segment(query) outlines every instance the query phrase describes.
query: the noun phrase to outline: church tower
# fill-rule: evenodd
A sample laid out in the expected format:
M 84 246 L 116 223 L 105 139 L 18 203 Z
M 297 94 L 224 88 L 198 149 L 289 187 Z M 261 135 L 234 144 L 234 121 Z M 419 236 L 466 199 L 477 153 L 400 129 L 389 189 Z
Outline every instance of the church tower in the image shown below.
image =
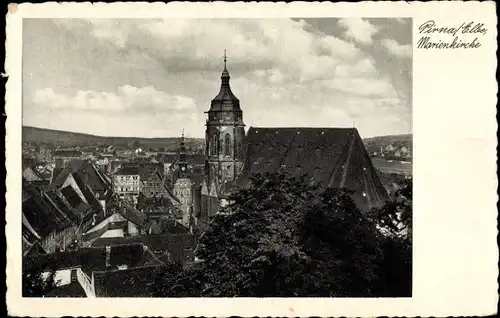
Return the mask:
M 192 218 L 193 202 L 193 185 L 188 170 L 188 166 L 186 158 L 186 150 L 185 145 L 184 134 L 183 132 L 180 144 L 180 154 L 178 164 L 178 177 L 174 184 L 173 191 L 174 191 L 174 195 L 178 198 L 180 203 L 179 208 L 182 212 L 182 218 L 181 223 L 187 227 L 190 227 Z
M 186 156 L 186 150 L 185 143 L 184 132 L 183 130 L 180 145 L 179 157 L 178 166 L 178 177 L 181 178 L 186 178 L 188 175 L 188 166 Z
M 215 181 L 219 184 L 233 181 L 243 166 L 243 154 L 242 143 L 245 133 L 244 129 L 243 116 L 238 98 L 232 93 L 229 82 L 230 78 L 226 63 L 227 61 L 226 52 L 224 52 L 224 68 L 221 77 L 221 87 L 217 96 L 211 101 L 211 105 L 206 123 L 206 150 L 205 154 L 206 160 L 206 172 L 210 183 Z

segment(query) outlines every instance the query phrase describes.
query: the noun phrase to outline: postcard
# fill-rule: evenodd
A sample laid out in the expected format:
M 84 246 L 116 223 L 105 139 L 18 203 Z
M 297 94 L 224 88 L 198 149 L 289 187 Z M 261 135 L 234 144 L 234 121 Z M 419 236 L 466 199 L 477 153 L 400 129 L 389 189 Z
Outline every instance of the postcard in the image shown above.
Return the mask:
M 494 2 L 435 2 L 281 3 L 219 2 L 201 3 L 71 3 L 9 4 L 6 20 L 6 168 L 7 306 L 11 316 L 245 316 L 450 316 L 487 315 L 496 313 L 498 294 L 496 123 L 496 18 Z

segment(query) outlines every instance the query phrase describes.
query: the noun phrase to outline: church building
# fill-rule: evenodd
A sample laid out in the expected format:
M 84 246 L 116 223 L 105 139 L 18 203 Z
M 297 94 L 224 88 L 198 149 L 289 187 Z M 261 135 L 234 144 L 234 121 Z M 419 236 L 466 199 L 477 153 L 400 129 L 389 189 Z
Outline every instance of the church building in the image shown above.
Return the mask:
M 221 79 L 220 91 L 211 102 L 210 108 L 206 113 L 208 117 L 206 123 L 205 175 L 201 184 L 196 184 L 188 194 L 187 190 L 189 177 L 179 179 L 176 184 L 176 192 L 180 197 L 184 192 L 192 199 L 183 200 L 186 208 L 191 205 L 198 228 L 206 228 L 212 216 L 217 213 L 232 188 L 248 186 L 251 174 L 286 171 L 293 176 L 306 175 L 311 183 L 323 188 L 346 188 L 353 191 L 352 197 L 358 207 L 366 211 L 372 208 L 381 206 L 390 198 L 380 180 L 356 128 L 281 128 L 251 127 L 246 134 L 241 103 L 231 90 L 226 54 L 224 54 L 224 63 Z

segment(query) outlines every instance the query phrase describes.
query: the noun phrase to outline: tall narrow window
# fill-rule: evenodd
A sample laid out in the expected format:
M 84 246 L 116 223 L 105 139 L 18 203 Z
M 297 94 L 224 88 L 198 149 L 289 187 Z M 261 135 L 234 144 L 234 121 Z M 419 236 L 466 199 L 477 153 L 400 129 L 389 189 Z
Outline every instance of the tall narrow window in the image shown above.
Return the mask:
M 225 136 L 224 145 L 225 146 L 224 150 L 224 154 L 227 156 L 229 156 L 231 153 L 231 138 L 230 134 L 227 133 Z
M 211 155 L 217 155 L 218 153 L 218 145 L 219 139 L 217 134 L 212 137 L 211 151 Z

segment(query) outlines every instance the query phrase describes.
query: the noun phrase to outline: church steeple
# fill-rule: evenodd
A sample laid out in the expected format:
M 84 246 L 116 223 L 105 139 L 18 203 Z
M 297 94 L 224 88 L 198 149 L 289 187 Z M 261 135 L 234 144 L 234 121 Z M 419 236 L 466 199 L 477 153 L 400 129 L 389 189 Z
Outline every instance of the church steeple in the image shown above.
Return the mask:
M 217 96 L 213 99 L 211 103 L 211 107 L 210 111 L 227 111 L 240 110 L 240 104 L 238 99 L 231 90 L 230 85 L 230 77 L 229 73 L 227 69 L 227 53 L 225 49 L 223 59 L 224 63 L 224 67 L 221 76 L 221 87 L 219 92 Z
M 206 123 L 206 149 L 207 175 L 209 180 L 226 181 L 232 181 L 239 172 L 243 164 L 242 143 L 245 134 L 244 130 L 243 115 L 238 98 L 232 92 L 229 84 L 230 76 L 227 67 L 227 53 L 224 49 L 223 63 L 224 62 L 221 78 L 221 85 L 220 90 L 216 97 L 211 101 L 211 106 L 208 112 L 208 119 Z
M 222 84 L 222 85 L 226 85 L 229 86 L 229 83 L 230 77 L 229 73 L 227 69 L 227 57 L 226 50 L 224 50 L 224 55 L 223 59 L 224 63 L 224 68 L 221 76 Z
M 184 130 L 183 129 L 180 143 L 179 158 L 178 166 L 179 168 L 179 175 L 180 177 L 184 177 L 187 173 L 187 168 L 186 151 L 184 134 Z

